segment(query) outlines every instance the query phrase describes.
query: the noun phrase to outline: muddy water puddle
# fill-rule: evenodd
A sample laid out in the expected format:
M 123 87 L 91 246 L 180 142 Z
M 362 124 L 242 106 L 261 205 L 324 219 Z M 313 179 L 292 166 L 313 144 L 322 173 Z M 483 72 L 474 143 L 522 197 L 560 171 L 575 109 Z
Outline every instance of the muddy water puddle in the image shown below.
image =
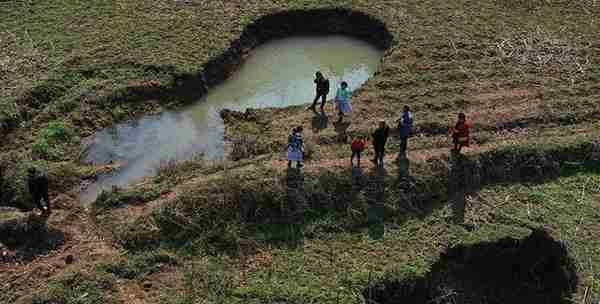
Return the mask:
M 209 90 L 208 94 L 193 104 L 174 111 L 167 111 L 157 115 L 150 115 L 135 121 L 117 125 L 100 131 L 92 138 L 84 162 L 96 164 L 106 164 L 117 162 L 124 164 L 119 170 L 109 175 L 102 176 L 82 193 L 81 198 L 83 202 L 92 202 L 102 190 L 115 186 L 124 186 L 140 181 L 145 177 L 154 175 L 161 161 L 176 159 L 181 160 L 189 159 L 201 153 L 208 159 L 221 159 L 225 158 L 224 125 L 219 113 L 221 109 L 244 110 L 248 108 L 275 107 L 283 107 L 311 102 L 314 97 L 314 72 L 321 70 L 330 81 L 331 89 L 328 99 L 332 98 L 341 80 L 347 81 L 351 89 L 355 89 L 362 85 L 377 69 L 383 52 L 367 42 L 344 36 L 319 36 L 317 37 L 294 37 L 271 41 L 253 50 L 238 71 L 222 84 Z

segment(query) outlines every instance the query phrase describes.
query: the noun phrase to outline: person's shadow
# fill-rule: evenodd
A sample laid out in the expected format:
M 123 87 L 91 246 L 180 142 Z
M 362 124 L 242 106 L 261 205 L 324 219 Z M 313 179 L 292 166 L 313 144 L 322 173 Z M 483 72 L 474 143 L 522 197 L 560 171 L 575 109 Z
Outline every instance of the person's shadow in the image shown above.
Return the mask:
M 400 154 L 397 160 L 398 172 L 400 178 L 410 177 L 410 162 L 406 155 L 404 155 Z
M 286 172 L 285 180 L 286 182 L 286 187 L 296 189 L 300 187 L 304 181 L 304 176 L 303 171 L 299 168 L 290 168 L 288 167 L 285 172 Z
M 335 122 L 334 124 L 335 130 L 337 134 L 337 141 L 340 142 L 346 142 L 348 136 L 347 131 L 351 124 L 349 121 L 344 121 L 340 122 Z
M 352 166 L 351 169 L 351 175 L 353 180 L 360 180 L 363 176 L 363 169 L 360 167 L 356 166 Z
M 286 192 L 286 200 L 288 204 L 289 211 L 296 216 L 302 216 L 306 209 L 307 208 L 305 200 L 303 199 L 304 193 L 304 175 L 301 169 L 295 168 L 288 168 L 286 172 L 285 180 Z
M 329 119 L 327 115 L 323 112 L 315 112 L 315 114 L 312 119 L 312 125 L 313 131 L 314 133 L 318 133 L 322 130 L 326 129 L 328 127 Z
M 465 191 L 459 190 L 452 194 L 451 200 L 452 218 L 455 224 L 463 224 L 465 220 L 466 200 L 466 196 Z
M 35 231 L 28 235 L 24 235 L 17 238 L 13 236 L 8 236 L 4 235 L 0 236 L 0 264 L 4 263 L 19 262 L 28 262 L 33 261 L 36 257 L 46 255 L 64 245 L 65 241 L 65 234 L 60 230 L 48 228 L 45 228 L 41 230 Z M 12 254 L 5 256 L 3 247 L 9 250 Z
M 375 240 L 381 239 L 384 237 L 385 227 L 384 223 L 385 219 L 385 209 L 384 204 L 387 195 L 386 190 L 386 169 L 382 166 L 376 166 L 373 170 L 370 177 L 372 179 L 368 190 L 370 198 L 369 206 L 367 211 L 368 233 L 371 238 Z
M 383 238 L 385 233 L 385 227 L 384 223 L 385 215 L 385 209 L 382 203 L 373 203 L 369 205 L 367 212 L 368 232 L 370 238 L 374 240 L 379 240 Z
M 255 232 L 265 241 L 277 246 L 283 246 L 286 248 L 302 248 L 304 243 L 304 237 L 305 213 L 307 209 L 306 202 L 304 198 L 304 175 L 301 169 L 295 168 L 287 168 L 285 176 L 281 177 L 286 192 L 285 196 L 280 205 L 281 211 L 280 215 L 258 225 Z

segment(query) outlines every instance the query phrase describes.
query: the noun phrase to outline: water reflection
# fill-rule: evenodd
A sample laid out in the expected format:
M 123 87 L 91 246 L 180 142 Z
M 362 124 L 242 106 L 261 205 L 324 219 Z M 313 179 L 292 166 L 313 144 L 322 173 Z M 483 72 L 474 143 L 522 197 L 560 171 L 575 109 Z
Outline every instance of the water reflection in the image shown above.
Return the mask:
M 314 96 L 313 76 L 316 71 L 320 70 L 330 79 L 331 91 L 329 99 L 333 98 L 333 93 L 342 79 L 349 82 L 351 89 L 356 89 L 366 81 L 377 69 L 382 52 L 365 42 L 342 36 L 327 36 L 323 37 L 296 37 L 273 41 L 257 48 L 235 74 L 221 85 L 213 89 L 204 97 L 195 104 L 176 111 L 170 111 L 157 115 L 147 116 L 139 120 L 99 131 L 93 139 L 84 161 L 96 164 L 107 164 L 117 160 L 125 165 L 113 175 L 102 177 L 82 194 L 82 200 L 88 202 L 94 200 L 102 188 L 107 188 L 113 185 L 123 186 L 153 174 L 161 160 L 172 159 L 189 159 L 200 152 L 210 159 L 219 159 L 224 157 L 224 144 L 223 140 L 224 126 L 218 114 L 221 109 L 244 110 L 248 108 L 273 107 L 282 107 L 310 102 Z M 321 122 L 317 127 L 327 126 Z

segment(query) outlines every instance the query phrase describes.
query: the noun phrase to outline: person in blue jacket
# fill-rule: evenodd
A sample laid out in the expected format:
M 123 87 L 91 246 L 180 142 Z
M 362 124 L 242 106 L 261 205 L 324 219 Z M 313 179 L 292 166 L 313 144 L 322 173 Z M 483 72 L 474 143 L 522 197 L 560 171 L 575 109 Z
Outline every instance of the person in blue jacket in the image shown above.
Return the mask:
M 398 128 L 400 137 L 400 156 L 406 156 L 408 143 L 408 138 L 410 137 L 413 124 L 413 117 L 408 106 L 405 104 L 401 118 L 397 120 L 398 124 Z
M 350 104 L 350 100 L 352 93 L 349 88 L 347 82 L 343 81 L 342 80 L 341 84 L 336 93 L 335 101 L 337 105 L 339 118 L 338 119 L 338 123 L 342 122 L 345 115 L 350 115 L 352 111 L 352 108 Z

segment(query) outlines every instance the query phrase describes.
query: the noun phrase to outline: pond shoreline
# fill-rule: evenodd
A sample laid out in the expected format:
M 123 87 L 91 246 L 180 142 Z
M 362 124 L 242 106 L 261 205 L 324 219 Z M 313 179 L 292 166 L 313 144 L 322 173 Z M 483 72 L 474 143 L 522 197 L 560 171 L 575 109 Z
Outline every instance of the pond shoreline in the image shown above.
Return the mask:
M 146 89 L 142 86 L 131 88 L 135 99 L 139 98 L 157 100 L 179 100 L 175 104 L 177 109 L 203 98 L 208 95 L 210 89 L 222 84 L 234 74 L 246 60 L 251 51 L 273 40 L 300 35 L 307 36 L 343 35 L 358 39 L 374 46 L 379 50 L 385 50 L 389 48 L 392 42 L 392 36 L 381 21 L 364 13 L 347 9 L 336 9 L 297 10 L 285 11 L 264 16 L 246 27 L 238 39 L 234 40 L 226 51 L 210 60 L 200 68 L 200 72 L 193 74 L 182 74 L 175 76 L 175 80 L 168 87 L 162 87 L 155 84 Z M 103 175 L 94 176 L 96 181 L 102 179 Z M 166 113 L 165 109 L 161 109 L 158 114 Z M 97 136 L 99 130 L 96 130 L 92 138 Z M 225 146 L 228 140 L 225 134 Z M 118 173 L 119 169 L 110 173 Z M 284 106 L 285 110 L 290 106 Z

